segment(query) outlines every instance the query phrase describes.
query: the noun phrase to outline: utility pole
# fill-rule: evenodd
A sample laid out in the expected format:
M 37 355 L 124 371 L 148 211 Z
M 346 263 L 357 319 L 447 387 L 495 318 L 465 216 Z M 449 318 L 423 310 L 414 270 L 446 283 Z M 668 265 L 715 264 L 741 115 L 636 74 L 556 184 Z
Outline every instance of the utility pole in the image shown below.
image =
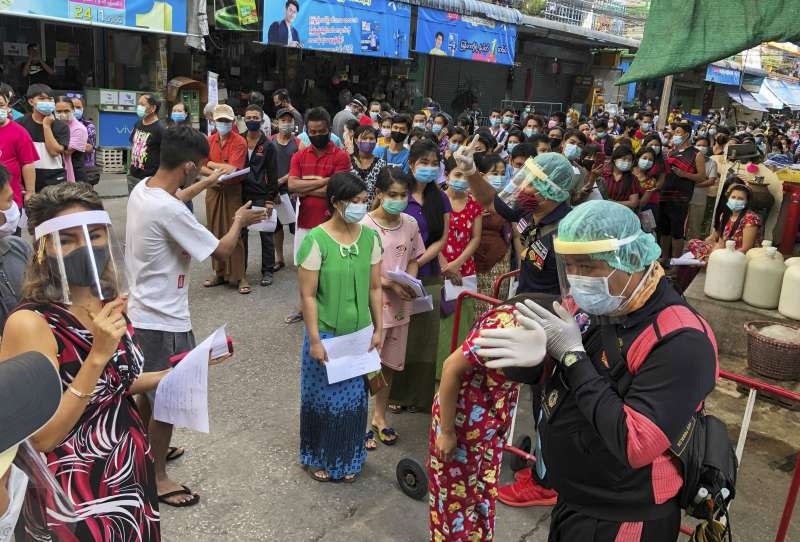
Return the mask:
M 669 75 L 665 76 L 664 81 L 659 110 L 659 120 L 657 124 L 657 129 L 660 130 L 664 127 L 667 121 L 669 113 L 669 105 L 671 94 L 673 79 L 673 75 Z

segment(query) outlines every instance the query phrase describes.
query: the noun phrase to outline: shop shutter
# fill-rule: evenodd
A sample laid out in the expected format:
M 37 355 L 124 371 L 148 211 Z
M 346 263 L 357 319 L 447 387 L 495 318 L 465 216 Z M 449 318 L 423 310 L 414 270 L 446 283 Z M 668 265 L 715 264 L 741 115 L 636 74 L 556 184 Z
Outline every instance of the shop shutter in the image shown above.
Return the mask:
M 521 89 L 520 96 L 524 97 L 525 71 L 529 66 L 533 69 L 532 102 L 554 102 L 561 103 L 564 110 L 568 109 L 572 102 L 572 89 L 575 76 L 583 73 L 584 65 L 580 63 L 559 60 L 559 69 L 557 74 L 552 74 L 552 67 L 553 59 L 548 57 L 527 57 L 526 61 L 518 71 L 517 81 L 515 81 L 515 89 Z
M 472 61 L 446 58 L 436 58 L 433 68 L 431 91 L 433 99 L 440 103 L 443 109 L 456 115 L 462 111 L 455 111 L 451 105 L 459 90 L 470 84 L 479 95 L 478 102 L 482 111 L 486 114 L 494 107 L 498 107 L 505 96 L 509 66 Z

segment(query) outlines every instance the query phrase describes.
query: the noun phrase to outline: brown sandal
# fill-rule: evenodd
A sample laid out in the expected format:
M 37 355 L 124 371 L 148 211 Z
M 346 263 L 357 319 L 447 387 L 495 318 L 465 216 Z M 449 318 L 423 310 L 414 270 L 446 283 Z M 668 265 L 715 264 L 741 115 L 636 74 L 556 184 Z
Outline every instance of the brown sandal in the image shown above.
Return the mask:
M 239 282 L 238 287 L 238 292 L 243 295 L 250 294 L 252 290 L 251 287 L 247 281 L 247 280 L 244 279 Z

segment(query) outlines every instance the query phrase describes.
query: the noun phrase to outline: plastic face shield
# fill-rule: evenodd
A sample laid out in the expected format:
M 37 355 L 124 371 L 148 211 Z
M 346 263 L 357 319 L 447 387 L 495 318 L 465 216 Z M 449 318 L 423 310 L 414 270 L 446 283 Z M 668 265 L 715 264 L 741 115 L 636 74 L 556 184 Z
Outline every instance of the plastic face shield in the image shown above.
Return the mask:
M 72 304 L 76 294 L 93 296 L 105 302 L 128 293 L 124 261 L 120 244 L 116 240 L 109 215 L 104 211 L 83 211 L 55 217 L 40 224 L 35 230 L 35 237 L 38 243 L 37 258 L 39 263 L 48 269 L 50 280 L 45 289 L 46 297 L 65 304 Z
M 554 235 L 554 243 L 559 281 L 562 299 L 566 299 L 571 293 L 570 276 L 598 278 L 610 276 L 613 271 L 619 272 L 627 266 L 621 258 L 620 250 L 634 241 L 639 237 L 640 233 L 635 234 L 621 239 L 612 238 L 590 241 L 563 241 Z

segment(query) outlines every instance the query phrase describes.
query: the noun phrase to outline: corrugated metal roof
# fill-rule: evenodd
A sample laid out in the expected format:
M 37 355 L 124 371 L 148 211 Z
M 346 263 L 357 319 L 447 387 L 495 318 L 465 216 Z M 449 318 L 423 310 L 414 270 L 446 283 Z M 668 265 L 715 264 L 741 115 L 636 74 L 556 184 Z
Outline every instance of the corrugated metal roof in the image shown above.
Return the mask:
M 522 21 L 522 14 L 519 10 L 479 0 L 403 0 L 403 2 L 419 6 L 466 15 L 470 15 L 483 17 L 507 23 L 518 24 Z

